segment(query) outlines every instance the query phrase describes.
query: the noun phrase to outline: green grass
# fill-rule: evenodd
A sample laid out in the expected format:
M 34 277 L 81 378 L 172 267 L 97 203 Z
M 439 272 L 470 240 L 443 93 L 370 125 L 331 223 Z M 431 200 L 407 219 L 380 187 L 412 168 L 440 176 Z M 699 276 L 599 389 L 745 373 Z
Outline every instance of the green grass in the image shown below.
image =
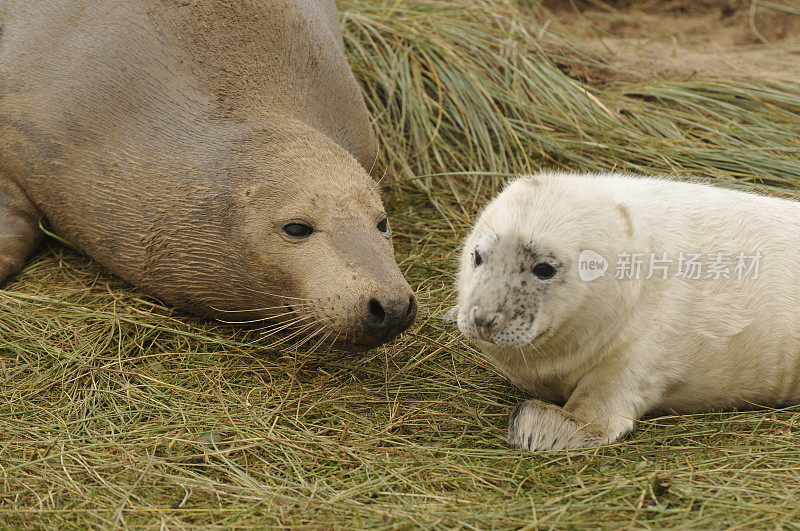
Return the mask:
M 158 305 L 70 249 L 49 240 L 35 260 L 0 295 L 0 527 L 262 527 L 576 527 L 587 526 L 709 528 L 800 527 L 800 409 L 717 413 L 646 420 L 623 442 L 594 450 L 528 454 L 505 447 L 506 414 L 525 397 L 492 371 L 478 351 L 441 317 L 453 302 L 452 283 L 458 246 L 477 210 L 510 173 L 553 167 L 587 170 L 616 169 L 707 178 L 731 186 L 768 188 L 794 194 L 800 183 L 800 85 L 790 80 L 700 79 L 678 82 L 653 80 L 588 87 L 562 74 L 534 37 L 540 28 L 514 11 L 513 5 L 456 1 L 371 2 L 350 0 L 341 3 L 349 55 L 380 133 L 386 204 L 392 215 L 398 260 L 420 297 L 419 323 L 399 340 L 365 355 L 266 350 L 244 331 L 191 318 Z

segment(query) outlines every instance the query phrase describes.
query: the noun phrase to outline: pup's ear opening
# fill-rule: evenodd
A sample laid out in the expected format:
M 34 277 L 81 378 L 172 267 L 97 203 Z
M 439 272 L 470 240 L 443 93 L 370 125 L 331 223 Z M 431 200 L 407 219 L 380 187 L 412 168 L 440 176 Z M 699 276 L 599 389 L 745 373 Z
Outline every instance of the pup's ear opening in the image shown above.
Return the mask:
M 624 225 L 626 233 L 629 238 L 632 237 L 634 230 L 632 219 L 630 211 L 627 206 L 621 203 L 616 203 L 615 206 L 616 210 L 620 216 Z

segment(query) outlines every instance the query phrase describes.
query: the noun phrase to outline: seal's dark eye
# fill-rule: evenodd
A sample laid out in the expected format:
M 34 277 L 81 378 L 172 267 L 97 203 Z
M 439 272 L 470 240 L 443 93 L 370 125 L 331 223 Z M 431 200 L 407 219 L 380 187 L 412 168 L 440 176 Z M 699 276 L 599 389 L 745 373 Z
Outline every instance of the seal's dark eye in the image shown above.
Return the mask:
M 388 221 L 385 217 L 379 221 L 377 225 L 377 229 L 385 236 L 389 237 L 389 232 Z
M 282 228 L 283 232 L 292 238 L 301 239 L 305 238 L 311 235 L 315 231 L 312 227 L 304 223 L 294 222 L 286 224 Z
M 483 262 L 483 258 L 477 249 L 475 249 L 473 255 L 473 263 L 474 267 L 479 267 Z
M 542 262 L 535 265 L 532 270 L 535 276 L 540 279 L 545 280 L 552 278 L 556 272 L 555 268 L 551 265 L 544 262 Z

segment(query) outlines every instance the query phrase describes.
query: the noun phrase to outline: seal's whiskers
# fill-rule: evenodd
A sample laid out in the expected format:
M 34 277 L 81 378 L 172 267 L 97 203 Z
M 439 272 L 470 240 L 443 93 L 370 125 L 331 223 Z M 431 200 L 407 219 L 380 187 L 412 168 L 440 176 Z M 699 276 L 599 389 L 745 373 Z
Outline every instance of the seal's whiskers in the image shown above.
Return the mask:
M 209 307 L 215 311 L 222 313 L 244 313 L 260 311 L 266 311 L 278 309 L 284 309 L 288 307 L 285 303 L 281 305 L 262 307 L 253 308 L 238 310 L 226 310 L 210 306 Z M 313 305 L 313 301 L 308 303 L 296 304 L 291 304 L 293 309 L 308 307 Z
M 217 318 L 216 321 L 227 324 L 249 324 L 262 322 L 282 317 L 288 315 L 296 314 L 296 309 L 293 308 L 288 311 L 283 313 L 271 315 L 261 318 L 249 320 L 231 321 Z M 285 309 L 288 307 L 279 307 Z M 311 305 L 305 306 L 307 307 Z
M 257 329 L 255 330 L 258 331 L 265 330 L 260 335 L 262 338 L 273 335 L 283 330 L 302 323 L 304 327 L 307 324 L 313 324 L 313 322 L 307 323 L 302 322 L 315 318 L 309 314 L 306 316 L 301 316 L 283 321 Z

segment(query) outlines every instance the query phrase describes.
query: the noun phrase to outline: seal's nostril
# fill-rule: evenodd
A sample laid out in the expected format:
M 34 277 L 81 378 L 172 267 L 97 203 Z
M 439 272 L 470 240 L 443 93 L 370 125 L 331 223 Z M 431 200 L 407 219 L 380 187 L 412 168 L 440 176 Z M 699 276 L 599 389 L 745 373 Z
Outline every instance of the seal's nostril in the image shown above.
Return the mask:
M 374 319 L 379 323 L 381 323 L 385 320 L 386 314 L 384 307 L 378 299 L 372 298 L 369 302 L 369 310 L 370 316 Z
M 488 332 L 502 323 L 504 316 L 499 312 L 488 314 L 480 310 L 476 304 L 470 311 L 470 317 L 476 329 Z
M 409 304 L 407 309 L 406 316 L 409 317 L 415 314 L 416 312 L 416 301 L 414 295 L 409 296 Z

